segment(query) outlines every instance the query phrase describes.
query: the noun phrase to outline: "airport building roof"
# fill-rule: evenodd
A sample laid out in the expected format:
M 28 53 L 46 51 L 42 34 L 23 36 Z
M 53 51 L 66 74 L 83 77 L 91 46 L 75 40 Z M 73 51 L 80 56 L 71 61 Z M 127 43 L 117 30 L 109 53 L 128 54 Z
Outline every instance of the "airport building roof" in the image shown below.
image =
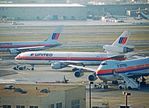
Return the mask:
M 81 108 L 86 108 L 86 97 L 85 86 L 81 85 L 75 85 L 71 83 L 63 84 L 65 83 L 45 83 L 27 84 L 17 84 L 11 85 L 7 83 L 8 84 L 0 84 L 0 106 L 5 107 L 17 108 L 19 106 L 26 108 L 28 108 L 32 106 L 36 106 L 36 108 L 49 108 L 51 106 L 56 106 L 60 105 L 61 107 L 62 108 L 71 108 L 73 103 Z
M 0 84 L 0 96 L 12 96 L 23 95 L 21 94 L 28 96 L 26 95 L 31 96 L 46 96 L 49 91 L 49 93 L 52 92 L 59 92 L 73 89 L 82 87 L 82 85 L 65 84 L 59 84 L 61 83 L 55 84 L 56 83 L 52 84 L 47 83 L 43 84 L 44 83 L 40 84 L 42 83 L 37 84 L 39 83 L 35 84 L 10 84 L 12 85 L 8 84 Z M 13 87 L 10 87 L 11 86 Z
M 0 4 L 0 7 L 85 7 L 85 5 L 77 4 Z

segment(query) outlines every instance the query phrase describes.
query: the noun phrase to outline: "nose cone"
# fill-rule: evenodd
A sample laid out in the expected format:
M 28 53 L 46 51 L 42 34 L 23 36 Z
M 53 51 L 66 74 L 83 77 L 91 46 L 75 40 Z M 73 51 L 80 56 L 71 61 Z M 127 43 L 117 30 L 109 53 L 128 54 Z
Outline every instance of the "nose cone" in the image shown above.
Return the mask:
M 20 54 L 16 56 L 15 59 L 16 60 L 20 60 L 21 57 Z
M 100 74 L 101 68 L 102 70 L 102 65 L 99 65 L 99 66 L 96 72 L 96 75 Z
M 98 68 L 96 72 L 97 75 L 103 75 L 108 73 L 110 68 L 112 67 L 109 67 L 109 62 L 113 60 L 108 60 L 106 61 L 102 61 Z M 112 63 L 113 63 L 113 62 L 112 61 Z

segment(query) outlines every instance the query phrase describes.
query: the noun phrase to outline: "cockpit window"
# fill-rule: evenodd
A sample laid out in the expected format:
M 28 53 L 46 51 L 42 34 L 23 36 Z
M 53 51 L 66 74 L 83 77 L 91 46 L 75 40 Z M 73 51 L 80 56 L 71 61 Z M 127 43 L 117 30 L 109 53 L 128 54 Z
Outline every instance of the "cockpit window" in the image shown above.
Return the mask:
M 108 63 L 105 62 L 101 63 L 101 65 L 108 65 L 106 64 Z

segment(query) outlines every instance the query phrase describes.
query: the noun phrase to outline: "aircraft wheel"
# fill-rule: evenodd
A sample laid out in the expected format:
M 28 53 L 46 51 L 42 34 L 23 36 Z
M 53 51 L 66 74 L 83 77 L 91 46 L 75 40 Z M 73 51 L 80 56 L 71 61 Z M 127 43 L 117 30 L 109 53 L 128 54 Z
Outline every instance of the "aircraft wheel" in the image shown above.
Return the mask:
M 122 90 L 124 88 L 121 86 L 119 86 L 119 89 Z

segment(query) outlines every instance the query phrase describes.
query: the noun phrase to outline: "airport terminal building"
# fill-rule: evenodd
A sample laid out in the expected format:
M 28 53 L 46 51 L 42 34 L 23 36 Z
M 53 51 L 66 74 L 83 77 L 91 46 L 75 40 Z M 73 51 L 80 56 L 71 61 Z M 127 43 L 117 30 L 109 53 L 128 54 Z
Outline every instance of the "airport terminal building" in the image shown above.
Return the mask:
M 109 4 L 107 5 L 87 5 L 88 11 L 87 10 L 88 14 L 86 15 L 90 15 L 94 18 L 106 15 L 108 13 L 112 14 L 110 15 L 120 16 L 118 17 L 123 16 L 129 16 L 128 14 L 128 10 L 129 11 L 134 14 L 129 15 L 132 17 L 136 17 L 137 15 L 136 13 L 138 8 L 143 9 L 149 9 L 149 4 Z
M 81 85 L 77 85 L 61 84 L 16 84 L 12 86 L 7 85 L 5 84 L 1 84 L 0 87 L 0 107 L 5 108 L 86 108 L 86 95 L 85 86 Z
M 112 14 L 113 15 L 124 16 L 128 16 L 127 12 L 130 11 L 132 11 L 133 15 L 132 13 L 131 16 L 134 17 L 138 14 L 136 14 L 136 10 L 140 8 L 141 9 L 148 9 L 149 5 L 149 4 L 145 3 L 147 4 L 105 4 L 97 5 L 89 4 L 85 5 L 79 4 L 74 4 L 67 3 L 69 4 L 0 4 L 0 18 L 3 19 L 8 18 L 6 19 L 17 20 L 49 20 L 47 21 L 54 20 L 87 20 L 88 18 L 97 20 L 108 13 Z
M 78 4 L 0 4 L 0 17 L 2 18 L 6 18 L 6 17 L 11 19 L 18 20 L 84 20 L 86 17 L 86 6 Z

